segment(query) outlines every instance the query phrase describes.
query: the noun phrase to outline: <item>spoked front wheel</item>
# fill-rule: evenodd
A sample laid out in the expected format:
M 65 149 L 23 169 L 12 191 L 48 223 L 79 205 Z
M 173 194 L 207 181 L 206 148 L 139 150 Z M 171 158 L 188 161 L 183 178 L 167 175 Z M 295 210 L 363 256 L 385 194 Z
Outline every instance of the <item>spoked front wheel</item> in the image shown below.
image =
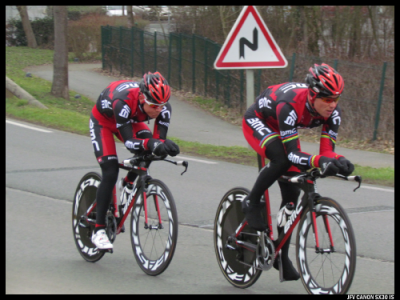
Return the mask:
M 146 196 L 146 202 L 143 193 L 143 189 L 139 189 L 137 199 L 132 211 L 131 222 L 131 239 L 134 256 L 141 269 L 147 274 L 153 276 L 161 274 L 169 265 L 173 257 L 176 246 L 178 233 L 178 218 L 175 203 L 172 195 L 167 186 L 162 182 L 158 180 L 152 179 L 148 185 Z M 145 221 L 145 205 L 147 208 L 147 224 Z
M 73 236 L 78 250 L 81 256 L 88 262 L 95 262 L 101 259 L 104 255 L 104 251 L 99 251 L 91 241 L 91 237 L 95 226 L 96 218 L 96 196 L 99 185 L 101 181 L 101 176 L 95 172 L 91 172 L 84 175 L 78 184 L 73 201 L 72 218 L 72 222 Z
M 315 207 L 316 211 L 316 215 L 317 231 L 319 243 L 319 249 L 316 249 L 316 243 L 314 237 L 312 225 L 312 215 L 308 208 L 304 213 L 299 224 L 296 244 L 297 262 L 303 284 L 310 294 L 343 294 L 347 292 L 350 287 L 354 276 L 356 264 L 356 245 L 354 233 L 349 219 L 346 213 L 340 205 L 332 199 L 328 198 L 322 198 L 317 200 Z
M 244 198 L 249 194 L 249 190 L 238 187 L 230 190 L 224 195 L 217 210 L 214 225 L 214 244 L 217 260 L 220 268 L 226 279 L 234 286 L 240 288 L 246 288 L 254 284 L 260 276 L 262 271 L 257 268 L 258 264 L 256 258 L 256 251 L 245 247 L 239 246 L 235 241 L 235 237 L 242 242 L 256 245 L 258 236 L 256 231 L 248 226 L 245 226 L 239 236 L 236 236 L 236 231 L 240 226 L 244 219 L 241 204 Z

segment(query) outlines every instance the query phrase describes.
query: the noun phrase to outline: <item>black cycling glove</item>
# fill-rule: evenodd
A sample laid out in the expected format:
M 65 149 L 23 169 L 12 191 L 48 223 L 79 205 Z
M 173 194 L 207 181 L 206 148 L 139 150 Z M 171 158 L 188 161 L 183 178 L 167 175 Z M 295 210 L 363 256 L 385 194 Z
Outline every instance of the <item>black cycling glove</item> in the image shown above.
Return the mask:
M 163 142 L 157 139 L 151 138 L 150 138 L 147 144 L 148 149 L 155 155 L 157 156 L 161 156 L 168 155 L 168 153 Z
M 336 175 L 338 173 L 342 170 L 343 166 L 340 161 L 334 158 L 330 158 L 322 156 L 319 161 L 320 166 L 321 170 L 321 177 L 324 178 L 324 177 Z
M 342 165 L 343 166 L 339 173 L 345 176 L 349 176 L 354 170 L 354 166 L 350 161 L 343 157 L 341 157 L 340 156 L 339 161 Z
M 166 139 L 164 142 L 165 149 L 170 156 L 175 156 L 179 154 L 180 152 L 179 146 L 177 144 L 170 140 Z

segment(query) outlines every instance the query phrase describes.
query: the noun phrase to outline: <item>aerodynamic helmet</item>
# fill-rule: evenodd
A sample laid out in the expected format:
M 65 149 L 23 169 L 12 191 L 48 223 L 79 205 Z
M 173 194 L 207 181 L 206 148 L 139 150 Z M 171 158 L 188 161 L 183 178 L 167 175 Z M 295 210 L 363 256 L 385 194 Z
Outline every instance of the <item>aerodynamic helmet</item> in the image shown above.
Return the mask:
M 171 93 L 170 87 L 166 79 L 158 72 L 153 73 L 149 72 L 145 74 L 139 84 L 140 88 L 140 91 L 144 94 L 148 101 L 157 105 L 164 104 L 170 99 Z
M 314 67 L 310 67 L 309 72 L 306 77 L 306 82 L 309 86 L 311 98 L 314 99 L 318 96 L 324 97 L 328 97 L 332 96 L 339 95 L 343 92 L 344 85 L 344 81 L 341 75 L 334 69 L 328 65 L 324 63 L 320 65 L 314 64 Z

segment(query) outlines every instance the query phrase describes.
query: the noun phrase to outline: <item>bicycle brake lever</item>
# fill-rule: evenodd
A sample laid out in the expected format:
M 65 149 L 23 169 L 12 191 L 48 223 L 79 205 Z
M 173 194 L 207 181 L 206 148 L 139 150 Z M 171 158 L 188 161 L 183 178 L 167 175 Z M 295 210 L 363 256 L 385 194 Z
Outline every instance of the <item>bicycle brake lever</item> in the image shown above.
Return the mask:
M 360 188 L 362 180 L 362 177 L 357 175 L 358 176 L 355 176 L 354 180 L 359 183 L 358 186 L 352 191 L 354 192 L 359 188 Z
M 185 167 L 185 170 L 180 174 L 183 175 L 187 170 L 188 166 L 188 162 L 186 161 L 175 161 L 167 159 L 163 159 L 163 161 L 166 161 L 172 163 L 176 165 L 181 165 Z
M 188 162 L 187 161 L 183 161 L 182 164 L 185 168 L 185 170 L 181 173 L 181 177 L 187 170 L 188 166 Z
M 354 192 L 359 188 L 360 188 L 362 180 L 361 176 L 358 175 L 354 176 L 345 176 L 340 174 L 336 174 L 335 176 L 349 181 L 353 180 L 359 183 L 358 186 L 352 191 Z

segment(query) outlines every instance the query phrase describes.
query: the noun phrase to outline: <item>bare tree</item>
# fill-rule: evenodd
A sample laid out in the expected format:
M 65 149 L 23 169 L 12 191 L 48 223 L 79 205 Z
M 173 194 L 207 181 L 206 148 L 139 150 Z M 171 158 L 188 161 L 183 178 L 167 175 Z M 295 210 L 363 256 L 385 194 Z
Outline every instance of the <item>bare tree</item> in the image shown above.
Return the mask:
M 394 6 L 347 6 L 257 6 L 257 9 L 277 42 L 285 53 L 295 52 L 299 54 L 318 56 L 324 56 L 341 59 L 350 59 L 356 61 L 367 58 L 374 60 L 386 56 L 390 59 L 394 57 Z M 239 6 L 194 6 L 173 8 L 177 31 L 186 34 L 194 34 L 206 37 L 222 45 L 229 31 L 243 7 Z
M 134 26 L 134 16 L 133 12 L 132 7 L 130 4 L 128 7 L 127 5 L 127 11 L 128 25 L 127 27 L 129 28 Z
M 53 76 L 53 83 L 52 85 L 51 94 L 69 100 L 68 75 L 68 58 L 67 35 L 67 6 L 54 6 L 54 27 L 55 39 L 54 43 Z
M 376 7 L 368 6 L 368 11 L 371 22 L 373 36 L 375 41 L 376 46 L 378 50 L 378 56 L 381 57 L 382 53 L 380 44 L 378 38 L 377 34 L 376 17 Z
M 24 31 L 27 39 L 28 47 L 33 48 L 37 48 L 37 44 L 36 40 L 29 18 L 26 6 L 16 6 L 19 12 L 21 19 Z

